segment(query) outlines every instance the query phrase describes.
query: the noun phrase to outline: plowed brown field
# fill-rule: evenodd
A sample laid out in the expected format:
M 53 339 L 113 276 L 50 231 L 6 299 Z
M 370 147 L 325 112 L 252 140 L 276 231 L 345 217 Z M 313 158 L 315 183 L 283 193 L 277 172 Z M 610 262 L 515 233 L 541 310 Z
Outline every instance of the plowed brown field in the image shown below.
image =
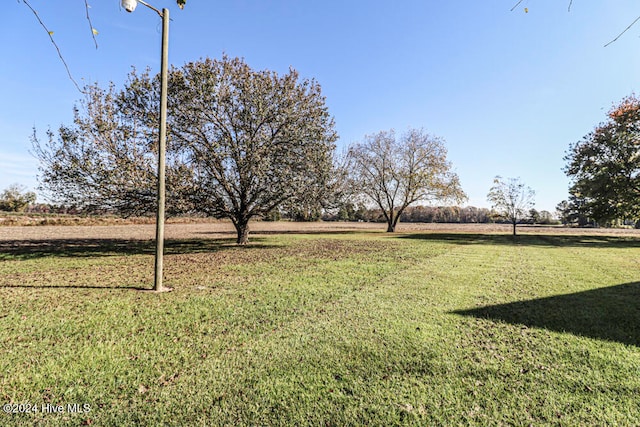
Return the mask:
M 155 225 L 150 224 L 142 225 L 72 226 L 10 226 L 0 227 L 0 241 L 17 240 L 99 239 L 146 240 L 155 239 Z M 255 222 L 251 224 L 251 235 L 290 233 L 306 234 L 358 231 L 365 232 L 384 232 L 386 225 L 379 223 L 324 222 L 299 223 L 283 221 L 281 222 Z M 165 235 L 166 239 L 211 239 L 236 237 L 232 223 L 220 221 L 216 222 L 184 224 L 166 224 Z M 439 233 L 468 233 L 472 234 L 501 233 L 509 234 L 512 230 L 509 224 L 455 224 L 407 223 L 398 225 L 398 233 L 428 232 Z M 518 233 L 523 234 L 611 235 L 627 235 L 640 237 L 640 230 L 628 229 L 584 228 L 529 226 L 518 226 Z

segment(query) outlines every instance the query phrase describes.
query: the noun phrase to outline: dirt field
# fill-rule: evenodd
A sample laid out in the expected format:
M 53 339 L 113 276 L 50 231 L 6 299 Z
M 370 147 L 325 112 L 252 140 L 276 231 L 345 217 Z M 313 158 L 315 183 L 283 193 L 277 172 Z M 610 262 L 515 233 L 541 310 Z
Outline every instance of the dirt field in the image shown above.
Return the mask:
M 150 240 L 155 238 L 155 225 L 151 224 L 137 225 L 79 226 L 10 226 L 0 227 L 0 241 L 19 240 L 95 239 Z M 386 224 L 376 223 L 329 222 L 299 223 L 282 221 L 284 222 L 255 222 L 251 224 L 251 235 L 282 233 L 323 233 L 353 231 L 384 232 Z M 185 224 L 166 224 L 165 238 L 172 239 L 235 238 L 235 231 L 231 222 L 217 222 Z M 398 225 L 398 233 L 426 232 L 443 233 L 501 233 L 508 234 L 512 231 L 510 225 L 496 224 L 445 224 L 407 223 Z M 599 229 L 587 228 L 583 229 L 559 227 L 519 226 L 518 233 L 525 234 L 613 235 L 624 235 L 640 237 L 640 230 L 630 229 Z

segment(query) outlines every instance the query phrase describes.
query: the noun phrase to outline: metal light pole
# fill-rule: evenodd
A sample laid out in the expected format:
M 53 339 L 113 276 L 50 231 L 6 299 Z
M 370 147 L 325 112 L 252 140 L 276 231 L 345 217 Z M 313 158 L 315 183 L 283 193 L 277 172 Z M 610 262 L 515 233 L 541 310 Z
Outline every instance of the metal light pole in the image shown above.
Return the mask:
M 164 242 L 165 204 L 165 165 L 167 114 L 168 46 L 169 16 L 169 10 L 165 8 L 161 11 L 141 0 L 121 0 L 122 7 L 128 12 L 134 12 L 138 2 L 156 12 L 162 19 L 162 35 L 161 70 L 160 114 L 158 153 L 158 167 L 157 200 L 158 204 L 156 222 L 156 251 L 155 258 L 154 291 L 159 292 L 169 291 L 172 289 L 163 287 L 163 264 Z

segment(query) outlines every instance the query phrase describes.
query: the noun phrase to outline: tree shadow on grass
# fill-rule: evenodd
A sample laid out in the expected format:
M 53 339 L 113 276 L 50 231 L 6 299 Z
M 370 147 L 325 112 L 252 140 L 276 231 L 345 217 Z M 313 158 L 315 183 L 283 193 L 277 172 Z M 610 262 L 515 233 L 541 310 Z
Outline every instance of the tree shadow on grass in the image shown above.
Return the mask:
M 400 238 L 467 245 L 475 244 L 482 245 L 511 245 L 536 246 L 559 247 L 588 247 L 611 248 L 640 248 L 640 238 L 635 236 L 618 236 L 584 235 L 538 234 L 525 234 L 517 235 L 515 239 L 511 235 L 501 234 L 481 234 L 459 233 L 413 233 L 398 237 Z
M 381 230 L 330 230 L 332 229 L 324 230 L 296 230 L 292 229 L 288 230 L 251 230 L 251 236 L 270 235 L 352 235 L 370 232 L 378 232 Z M 204 232 L 199 232 L 200 235 L 236 235 L 236 231 L 206 231 Z M 250 240 L 255 239 L 252 236 Z
M 109 286 L 87 285 L 33 285 L 12 284 L 8 285 L 0 285 L 0 289 L 10 289 L 14 288 L 31 289 L 67 290 L 77 290 L 81 289 L 88 290 L 111 290 L 134 291 L 152 291 L 151 287 L 147 288 L 136 286 L 128 286 L 124 285 L 120 286 Z
M 625 284 L 569 294 L 463 310 L 452 311 L 456 314 L 540 328 L 582 336 L 621 343 L 640 347 L 640 281 Z
M 46 257 L 90 257 L 136 255 L 154 255 L 156 248 L 155 240 L 92 239 L 45 239 L 41 240 L 14 240 L 0 241 L 0 261 L 7 260 L 19 260 L 34 259 Z M 235 244 L 235 239 L 166 239 L 164 246 L 164 255 L 203 253 L 217 252 L 226 249 L 240 247 Z M 272 247 L 264 243 L 265 239 L 253 238 L 250 243 L 242 248 L 248 250 Z

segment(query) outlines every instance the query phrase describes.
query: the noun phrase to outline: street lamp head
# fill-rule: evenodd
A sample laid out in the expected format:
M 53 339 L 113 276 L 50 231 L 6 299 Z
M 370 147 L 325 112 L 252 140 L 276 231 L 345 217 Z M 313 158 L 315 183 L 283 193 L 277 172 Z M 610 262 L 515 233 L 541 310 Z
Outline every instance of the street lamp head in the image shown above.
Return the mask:
M 130 13 L 134 11 L 137 6 L 137 0 L 122 0 L 121 3 L 122 6 L 126 11 Z

